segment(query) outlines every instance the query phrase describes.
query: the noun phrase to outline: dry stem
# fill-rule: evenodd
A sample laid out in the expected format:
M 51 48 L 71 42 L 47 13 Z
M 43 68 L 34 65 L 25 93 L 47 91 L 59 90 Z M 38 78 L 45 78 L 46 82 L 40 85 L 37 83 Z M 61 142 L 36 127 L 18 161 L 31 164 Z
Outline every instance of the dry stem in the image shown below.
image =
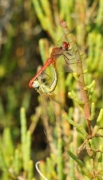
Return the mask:
M 80 88 L 81 98 L 84 104 L 84 115 L 87 121 L 88 128 L 89 134 L 92 134 L 90 122 L 89 117 L 90 119 L 91 113 L 90 108 L 88 95 L 86 90 L 84 90 L 85 85 L 83 72 L 82 63 L 81 57 L 79 52 L 78 49 L 78 48 L 73 38 L 72 34 L 69 33 L 69 30 L 65 21 L 61 22 L 61 25 L 63 28 L 64 33 L 67 39 L 70 44 L 70 45 L 74 52 L 76 61 L 77 61 L 77 69 L 78 79 L 78 83 Z

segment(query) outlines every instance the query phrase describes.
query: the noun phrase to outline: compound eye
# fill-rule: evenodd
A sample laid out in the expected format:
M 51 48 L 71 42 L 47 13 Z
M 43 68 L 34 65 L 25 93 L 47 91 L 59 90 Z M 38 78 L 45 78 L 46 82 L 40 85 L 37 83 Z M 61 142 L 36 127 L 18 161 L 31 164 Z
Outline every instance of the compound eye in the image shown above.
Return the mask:
M 63 46 L 63 50 L 68 50 L 70 46 L 70 44 L 64 41 L 62 44 Z

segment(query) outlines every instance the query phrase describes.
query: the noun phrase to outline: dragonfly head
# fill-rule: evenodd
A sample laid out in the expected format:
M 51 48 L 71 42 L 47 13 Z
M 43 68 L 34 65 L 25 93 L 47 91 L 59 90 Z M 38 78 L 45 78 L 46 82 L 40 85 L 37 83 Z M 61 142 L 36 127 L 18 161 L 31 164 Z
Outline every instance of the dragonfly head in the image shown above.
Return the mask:
M 64 41 L 63 41 L 62 45 L 62 49 L 65 51 L 67 51 L 69 49 L 70 45 L 68 42 Z

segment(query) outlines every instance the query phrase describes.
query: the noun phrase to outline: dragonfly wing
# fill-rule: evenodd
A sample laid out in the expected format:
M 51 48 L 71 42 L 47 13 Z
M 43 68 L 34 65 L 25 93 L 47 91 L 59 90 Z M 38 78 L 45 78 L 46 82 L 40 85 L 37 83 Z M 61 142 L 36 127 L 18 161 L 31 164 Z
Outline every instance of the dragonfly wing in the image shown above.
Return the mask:
M 68 72 L 77 72 L 77 66 L 78 66 L 78 62 L 80 63 L 81 62 L 82 63 L 82 60 L 80 59 L 80 61 L 77 61 L 75 57 L 75 54 L 72 53 L 72 51 L 69 52 L 69 51 L 66 51 L 63 53 L 63 56 L 65 61 L 65 66 L 66 66 L 66 68 L 68 70 Z M 81 58 L 81 57 L 80 57 Z M 71 70 L 71 71 L 70 71 Z
M 72 51 L 65 51 L 63 54 L 64 59 L 65 63 L 65 67 L 64 67 L 67 73 L 68 72 L 72 72 L 76 71 L 75 66 L 76 66 L 76 62 L 74 54 L 73 55 Z
M 64 71 L 68 73 L 68 72 L 73 73 L 73 71 L 68 64 L 65 64 L 63 68 L 64 68 Z

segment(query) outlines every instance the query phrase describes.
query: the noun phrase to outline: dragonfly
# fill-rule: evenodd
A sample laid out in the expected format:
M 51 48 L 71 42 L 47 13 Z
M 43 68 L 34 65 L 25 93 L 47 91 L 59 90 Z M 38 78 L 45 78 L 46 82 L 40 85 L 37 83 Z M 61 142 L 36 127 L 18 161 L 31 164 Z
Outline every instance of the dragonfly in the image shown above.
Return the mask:
M 57 46 L 53 48 L 49 58 L 47 59 L 45 63 L 42 67 L 37 73 L 30 81 L 29 83 L 29 87 L 31 88 L 33 87 L 32 85 L 33 83 L 43 71 L 45 71 L 46 68 L 55 61 L 57 61 L 58 58 L 62 55 L 64 58 L 65 62 L 65 66 L 67 70 L 67 71 L 72 72 L 74 72 L 76 70 L 77 64 L 77 62 L 80 66 L 81 64 L 81 60 L 80 62 L 81 57 L 80 53 L 79 53 L 77 45 L 73 38 L 72 34 L 69 31 L 68 27 L 65 22 L 64 20 L 61 24 L 62 27 L 64 32 L 62 37 L 63 37 L 62 43 L 61 43 L 62 45 Z M 82 75 L 83 73 L 83 72 L 81 73 Z M 80 73 L 78 74 L 80 75 Z
M 29 87 L 32 88 L 33 86 L 34 81 L 35 81 L 38 77 L 49 65 L 54 63 L 60 56 L 64 54 L 65 57 L 65 52 L 68 52 L 69 56 L 70 54 L 70 48 L 69 50 L 70 44 L 68 42 L 64 41 L 62 42 L 62 46 L 56 47 L 53 48 L 51 53 L 50 58 L 48 58 L 43 66 L 38 72 L 30 81 L 29 83 Z
M 29 85 L 30 88 L 34 88 L 34 81 L 36 82 L 35 80 L 40 76 L 42 72 L 46 70 L 45 69 L 56 61 L 57 61 L 58 58 L 62 55 L 64 57 L 65 69 L 67 69 L 67 71 L 72 72 L 76 71 L 77 63 L 80 64 L 81 64 L 80 59 L 80 54 L 76 54 L 78 53 L 78 48 L 73 38 L 71 33 L 68 32 L 68 28 L 66 24 L 63 22 L 62 21 L 61 26 L 62 26 L 64 31 L 63 38 L 65 38 L 65 41 L 62 41 L 62 45 L 57 47 L 55 47 L 53 48 L 49 58 L 47 59 L 45 63 L 42 67 L 32 79 L 30 80 Z M 77 62 L 77 56 L 79 56 L 78 60 Z M 55 73 L 54 75 L 54 82 L 55 80 Z M 80 73 L 83 74 L 83 72 Z M 39 85 L 39 82 L 38 83 Z
M 55 59 L 53 59 L 52 66 L 53 72 L 53 76 L 54 76 L 53 80 L 49 86 L 48 86 L 42 81 L 42 77 L 39 75 L 37 79 L 36 77 L 35 81 L 34 79 L 32 83 L 32 88 L 36 88 L 34 89 L 40 94 L 51 96 L 54 95 L 51 93 L 55 90 L 58 80 L 58 75 L 57 70 L 56 63 Z

